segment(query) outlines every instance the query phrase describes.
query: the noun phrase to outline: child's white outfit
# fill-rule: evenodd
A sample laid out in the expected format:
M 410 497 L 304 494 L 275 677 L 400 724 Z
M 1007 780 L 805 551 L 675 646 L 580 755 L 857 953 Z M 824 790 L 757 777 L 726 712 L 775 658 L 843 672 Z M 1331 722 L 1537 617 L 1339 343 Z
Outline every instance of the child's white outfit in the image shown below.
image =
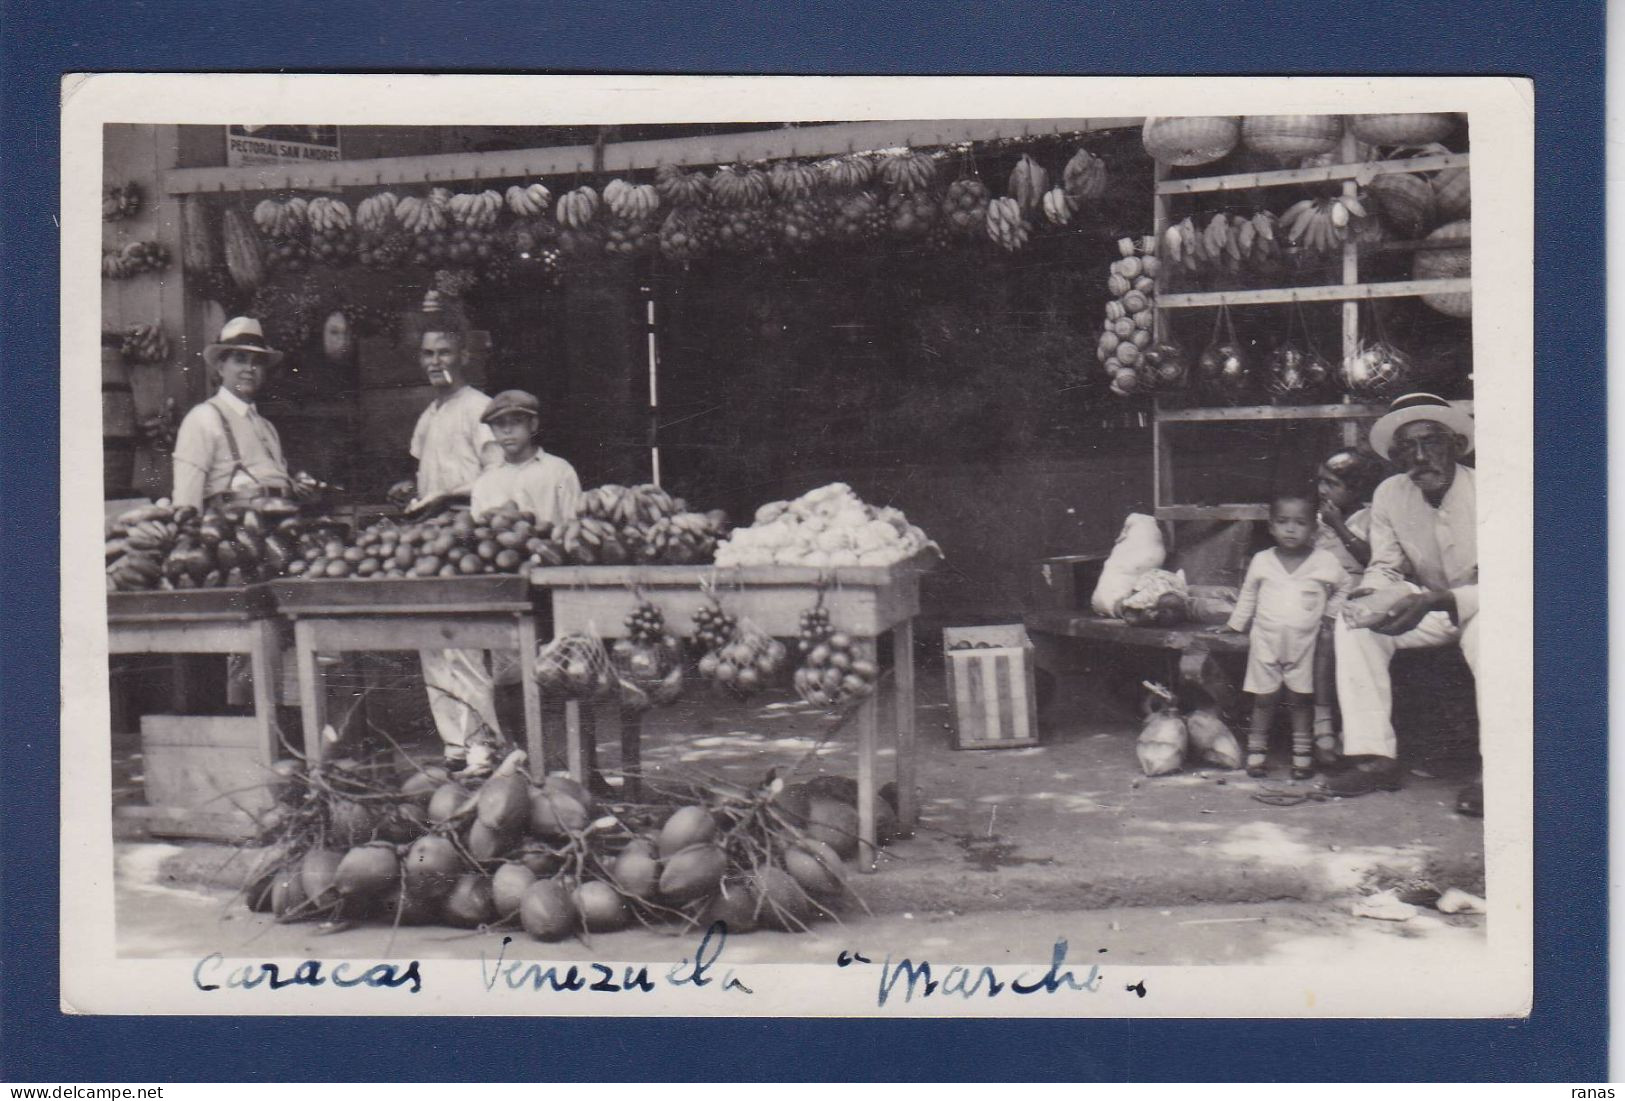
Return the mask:
M 1316 547 L 1292 572 L 1287 569 L 1273 547 L 1252 557 L 1241 588 L 1237 605 L 1228 623 L 1232 631 L 1251 631 L 1244 691 L 1259 695 L 1274 693 L 1284 684 L 1292 692 L 1312 694 L 1315 645 L 1322 620 L 1337 613 L 1349 589 L 1349 577 L 1332 553 Z

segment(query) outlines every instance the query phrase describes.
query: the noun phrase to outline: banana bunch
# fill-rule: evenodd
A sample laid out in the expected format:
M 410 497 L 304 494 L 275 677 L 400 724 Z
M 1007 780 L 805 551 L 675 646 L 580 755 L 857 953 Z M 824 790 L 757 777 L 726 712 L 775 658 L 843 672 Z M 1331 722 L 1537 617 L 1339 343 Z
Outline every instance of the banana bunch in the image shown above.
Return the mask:
M 102 205 L 102 216 L 105 222 L 131 218 L 140 208 L 142 201 L 142 193 L 139 185 L 132 181 L 121 185 L 114 185 L 105 190 Z
M 799 162 L 781 161 L 775 163 L 768 174 L 769 188 L 775 198 L 786 202 L 810 196 L 822 185 L 823 178 L 815 166 Z
M 569 229 L 582 230 L 591 224 L 599 209 L 599 198 L 595 190 L 589 186 L 583 185 L 561 196 L 555 205 L 555 216 L 560 225 Z
M 445 206 L 430 198 L 408 196 L 400 200 L 394 211 L 396 219 L 407 232 L 420 237 L 425 237 L 444 230 L 446 226 Z
M 1049 179 L 1046 170 L 1029 155 L 1023 154 L 1018 160 L 1010 175 L 1007 190 L 1008 195 L 1014 198 L 1023 212 L 1031 212 L 1039 209 L 1044 193 L 1049 190 Z
M 103 277 L 118 279 L 128 278 L 146 271 L 156 271 L 168 266 L 170 259 L 169 250 L 157 241 L 137 241 L 128 243 L 118 250 L 110 250 L 103 253 L 101 268 Z
M 653 218 L 659 209 L 661 200 L 659 192 L 651 185 L 633 185 L 616 178 L 606 186 L 603 193 L 604 202 L 615 216 L 631 221 L 645 221 Z
M 1280 259 L 1280 248 L 1277 240 L 1275 215 L 1267 211 L 1259 211 L 1250 216 L 1235 214 L 1214 214 L 1200 228 L 1190 217 L 1171 225 L 1164 231 L 1162 252 L 1169 262 L 1193 272 L 1206 268 L 1221 266 L 1236 272 L 1245 266 L 1269 267 Z
M 1358 196 L 1340 196 L 1335 198 L 1305 199 L 1294 204 L 1280 216 L 1280 225 L 1290 244 L 1299 248 L 1307 255 L 1324 255 L 1340 251 L 1349 236 L 1351 220 L 1366 217 L 1366 208 Z
M 505 193 L 505 200 L 510 211 L 516 216 L 522 218 L 535 218 L 545 213 L 551 204 L 552 196 L 548 188 L 539 181 L 525 186 L 516 184 L 508 187 Z
M 683 511 L 682 504 L 661 487 L 649 484 L 630 487 L 621 485 L 609 484 L 584 492 L 577 505 L 577 515 L 598 518 L 618 526 L 632 524 L 651 524 L 657 519 Z
M 700 206 L 707 199 L 710 189 L 710 179 L 701 173 L 689 171 L 678 165 L 664 164 L 657 167 L 654 185 L 661 198 L 673 206 Z
M 850 154 L 843 157 L 830 159 L 819 163 L 818 170 L 828 185 L 839 190 L 856 190 L 865 187 L 872 181 L 874 174 L 874 163 L 867 157 L 861 154 Z
M 980 235 L 984 230 L 990 195 L 987 188 L 977 179 L 965 178 L 956 181 L 948 187 L 941 204 L 947 223 L 957 231 L 967 235 Z
M 1062 185 L 1066 193 L 1075 203 L 1099 198 L 1104 192 L 1107 184 L 1107 173 L 1105 161 L 1092 155 L 1088 150 L 1080 147 L 1063 169 Z
M 105 548 L 105 566 L 108 591 L 137 591 L 158 588 L 162 580 L 165 558 L 177 540 L 180 530 L 173 510 L 165 503 L 133 508 L 114 518 L 108 527 Z
M 1017 251 L 1026 244 L 1030 234 L 1028 225 L 1023 215 L 1021 205 L 1017 199 L 1010 197 L 1001 197 L 990 201 L 986 213 L 986 230 L 989 237 L 1008 251 Z
M 709 563 L 713 559 L 717 542 L 722 533 L 718 514 L 685 512 L 660 518 L 643 530 L 634 547 L 634 556 L 639 562 L 681 565 Z M 623 532 L 624 539 L 631 532 Z
M 881 159 L 878 171 L 883 182 L 894 191 L 906 193 L 927 191 L 935 180 L 937 168 L 935 160 L 928 154 L 913 150 L 904 150 L 888 154 Z
M 477 193 L 472 192 L 455 194 L 448 200 L 447 209 L 453 223 L 458 226 L 471 229 L 488 229 L 495 225 L 498 216 L 504 205 L 503 196 L 495 190 L 488 189 Z
M 142 324 L 133 326 L 125 331 L 121 346 L 121 353 L 127 361 L 142 364 L 159 364 L 169 361 L 172 349 L 168 339 L 159 324 Z
M 555 540 L 568 561 L 580 565 L 621 565 L 630 561 L 630 554 L 619 538 L 615 526 L 609 522 L 592 516 L 579 516 L 564 525 L 556 535 Z
M 322 196 L 310 201 L 307 208 L 307 221 L 310 229 L 317 234 L 340 234 L 348 231 L 353 226 L 353 214 L 349 206 L 341 200 Z
M 1041 204 L 1046 219 L 1053 225 L 1061 226 L 1069 223 L 1076 210 L 1076 202 L 1063 187 L 1054 187 L 1044 193 Z
M 307 227 L 308 202 L 302 198 L 296 197 L 283 202 L 268 198 L 260 201 L 255 207 L 252 215 L 255 226 L 262 235 L 273 238 L 293 238 L 302 235 Z
M 392 192 L 386 191 L 369 196 L 358 204 L 354 213 L 354 221 L 357 227 L 364 232 L 381 235 L 394 228 L 396 223 L 395 213 L 399 200 Z
M 742 208 L 760 205 L 766 202 L 770 193 L 767 174 L 757 169 L 737 164 L 718 167 L 711 177 L 710 192 L 716 203 L 725 208 Z

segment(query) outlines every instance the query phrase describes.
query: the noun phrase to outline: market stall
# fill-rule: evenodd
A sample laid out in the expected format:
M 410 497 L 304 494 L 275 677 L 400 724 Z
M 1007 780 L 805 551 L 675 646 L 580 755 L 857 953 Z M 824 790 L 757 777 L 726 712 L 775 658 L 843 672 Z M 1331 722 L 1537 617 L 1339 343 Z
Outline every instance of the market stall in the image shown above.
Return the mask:
M 1471 401 L 1467 142 L 1454 116 L 1275 117 L 880 123 L 597 134 L 592 143 L 433 151 L 276 168 L 175 164 L 160 181 L 192 307 L 176 318 L 110 328 L 150 375 L 185 360 L 209 314 L 263 316 L 271 343 L 296 350 L 262 409 L 310 459 L 327 501 L 179 517 L 151 546 L 109 545 L 109 597 L 151 596 L 187 608 L 268 583 L 274 618 L 295 636 L 305 750 L 277 838 L 288 850 L 264 889 L 315 853 L 321 867 L 278 912 L 334 912 L 323 875 L 378 840 L 433 848 L 435 907 L 459 884 L 458 920 L 520 909 L 490 900 L 495 871 L 523 864 L 534 882 L 619 883 L 607 873 L 674 804 L 643 769 L 642 715 L 675 702 L 796 695 L 809 710 L 856 717 L 857 774 L 825 839 L 869 871 L 886 840 L 877 775 L 881 642 L 889 637 L 897 763 L 895 815 L 906 833 L 917 818 L 915 658 L 930 625 L 1020 621 L 1020 580 L 1037 557 L 1052 601 L 1025 618 L 1033 634 L 1168 651 L 1185 681 L 1222 697 L 1212 657 L 1245 647 L 1192 622 L 1132 623 L 1089 611 L 1080 565 L 1108 545 L 1126 513 L 1145 512 L 1192 564 L 1216 526 L 1232 525 L 1211 581 L 1232 583 L 1270 487 L 1337 443 L 1355 444 L 1387 398 L 1421 387 Z M 410 337 L 430 308 L 458 318 L 474 385 L 536 394 L 541 441 L 583 472 L 578 514 L 552 524 L 516 508 L 406 518 L 378 505 L 402 471 L 413 421 L 433 397 Z M 463 778 L 430 772 L 422 739 L 357 765 L 358 745 L 324 745 L 327 718 L 319 653 L 441 648 L 518 652 L 524 755 Z M 725 841 L 696 830 L 641 854 L 665 863 L 700 847 L 664 900 L 694 918 L 739 883 L 792 867 L 814 796 L 754 779 L 707 787 L 682 805 L 708 808 Z M 624 714 L 613 809 L 591 783 L 578 715 L 586 701 L 618 702 Z M 568 777 L 545 777 L 544 700 L 565 700 Z M 108 279 L 136 279 L 171 262 L 139 240 L 109 251 Z M 398 889 L 404 865 L 378 862 L 356 897 Z M 195 401 L 205 383 L 181 367 L 161 390 Z M 591 836 L 597 810 L 628 825 L 609 847 Z M 647 883 L 621 895 L 646 918 L 658 892 Z M 555 898 L 525 923 L 553 930 Z

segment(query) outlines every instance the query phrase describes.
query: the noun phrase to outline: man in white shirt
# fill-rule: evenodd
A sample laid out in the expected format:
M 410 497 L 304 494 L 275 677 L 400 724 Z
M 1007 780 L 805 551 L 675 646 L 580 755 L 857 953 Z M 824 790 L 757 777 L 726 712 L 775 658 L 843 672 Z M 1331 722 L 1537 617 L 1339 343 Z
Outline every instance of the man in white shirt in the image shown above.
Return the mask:
M 268 346 L 258 319 L 240 316 L 225 323 L 219 341 L 204 348 L 202 358 L 220 383 L 218 392 L 189 411 L 179 427 L 173 452 L 172 502 L 201 510 L 206 504 L 242 491 L 271 490 L 290 492 L 293 482 L 287 470 L 277 430 L 255 410 L 254 402 L 270 371 L 282 360 L 282 353 Z
M 1371 504 L 1370 557 L 1363 584 L 1335 631 L 1338 696 L 1344 720 L 1344 754 L 1361 761 L 1326 785 L 1334 794 L 1357 795 L 1378 789 L 1393 790 L 1400 786 L 1389 665 L 1396 650 L 1458 644 L 1476 678 L 1479 652 L 1475 473 L 1458 461 L 1472 450 L 1473 418 L 1433 394 L 1413 394 L 1396 399 L 1371 431 L 1371 447 L 1403 472 L 1379 484 Z M 1349 623 L 1362 595 L 1398 587 L 1405 589 L 1369 627 L 1355 627 Z M 1457 807 L 1465 813 L 1481 814 L 1482 790 L 1475 784 L 1462 793 Z
M 417 419 L 409 452 L 418 462 L 417 479 L 399 484 L 390 493 L 397 498 L 416 490 L 415 509 L 427 513 L 469 494 L 482 470 L 503 460 L 490 428 L 480 420 L 491 399 L 467 383 L 466 334 L 458 327 L 447 322 L 440 328 L 429 327 L 420 338 L 419 358 L 436 398 Z M 483 726 L 497 730 L 490 677 L 482 649 L 419 651 L 430 707 L 448 762 L 458 764 L 467 759 L 466 740 Z

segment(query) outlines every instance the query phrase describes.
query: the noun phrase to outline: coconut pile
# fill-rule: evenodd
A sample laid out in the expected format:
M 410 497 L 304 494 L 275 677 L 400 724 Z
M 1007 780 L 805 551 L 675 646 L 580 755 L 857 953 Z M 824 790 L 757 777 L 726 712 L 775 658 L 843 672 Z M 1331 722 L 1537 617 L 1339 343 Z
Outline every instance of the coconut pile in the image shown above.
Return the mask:
M 484 780 L 452 776 L 437 767 L 411 767 L 403 775 L 388 757 L 372 763 L 338 759 L 306 770 L 299 762 L 282 762 L 277 769 L 277 807 L 263 824 L 271 855 L 245 891 L 251 910 L 273 913 L 277 920 L 396 925 L 442 924 L 471 929 L 519 927 L 544 942 L 622 929 L 632 924 L 700 926 L 723 920 L 731 934 L 767 928 L 796 933 L 858 901 L 847 882 L 846 861 L 860 855 L 855 782 L 835 775 L 789 785 L 777 777 L 754 789 L 714 779 L 664 786 L 649 804 L 602 804 L 568 776 L 531 777 L 517 750 Z M 877 801 L 877 834 L 882 845 L 896 835 L 896 812 L 883 798 Z

